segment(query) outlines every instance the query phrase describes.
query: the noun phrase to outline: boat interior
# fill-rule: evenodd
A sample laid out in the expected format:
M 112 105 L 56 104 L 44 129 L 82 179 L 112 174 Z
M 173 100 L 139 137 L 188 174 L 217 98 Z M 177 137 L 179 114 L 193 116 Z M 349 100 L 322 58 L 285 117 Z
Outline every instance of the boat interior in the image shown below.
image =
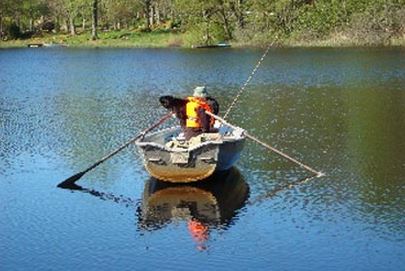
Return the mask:
M 159 145 L 159 147 L 166 149 L 182 149 L 180 150 L 200 148 L 202 145 L 211 144 L 221 144 L 227 141 L 236 141 L 244 138 L 244 129 L 237 127 L 230 127 L 225 125 L 221 125 L 217 130 L 217 132 L 207 133 L 203 133 L 197 136 L 190 139 L 191 140 L 186 140 L 181 130 L 180 126 L 168 128 L 151 133 L 147 135 L 143 138 L 137 141 L 137 145 L 142 146 L 147 144 L 151 145 Z

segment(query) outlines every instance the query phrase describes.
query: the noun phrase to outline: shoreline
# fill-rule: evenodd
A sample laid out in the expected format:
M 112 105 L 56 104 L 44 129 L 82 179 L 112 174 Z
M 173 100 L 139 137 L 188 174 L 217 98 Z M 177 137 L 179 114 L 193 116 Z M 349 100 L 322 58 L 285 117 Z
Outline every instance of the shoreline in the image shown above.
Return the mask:
M 66 34 L 44 34 L 43 36 L 26 39 L 0 41 L 0 49 L 15 48 L 27 48 L 31 44 L 38 44 L 45 47 L 55 47 L 86 48 L 88 49 L 95 48 L 173 48 L 190 49 L 199 44 L 192 44 L 187 39 L 186 34 L 166 32 L 153 32 L 145 33 L 126 31 L 112 31 L 110 32 L 100 33 L 100 39 L 93 41 L 88 33 L 80 33 L 74 36 Z M 283 48 L 356 48 L 405 47 L 405 36 L 397 38 L 392 38 L 388 41 L 372 44 L 340 36 L 308 41 L 298 40 L 291 40 L 285 39 L 278 42 L 276 46 Z M 273 41 L 256 41 L 229 41 L 230 48 L 250 49 L 267 47 L 267 44 Z

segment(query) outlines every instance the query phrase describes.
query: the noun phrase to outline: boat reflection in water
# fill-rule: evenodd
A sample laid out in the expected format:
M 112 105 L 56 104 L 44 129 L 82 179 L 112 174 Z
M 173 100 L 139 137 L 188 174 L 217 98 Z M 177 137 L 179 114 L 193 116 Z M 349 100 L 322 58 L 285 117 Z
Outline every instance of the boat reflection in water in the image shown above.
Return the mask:
M 142 205 L 138 208 L 138 217 L 139 221 L 138 226 L 141 230 L 153 231 L 159 229 L 172 222 L 181 220 L 187 222 L 188 229 L 192 237 L 197 244 L 197 248 L 202 250 L 206 249 L 205 243 L 209 238 L 209 232 L 213 229 L 225 229 L 232 225 L 237 217 L 237 213 L 246 203 L 249 193 L 249 188 L 240 172 L 234 166 L 230 169 L 222 172 L 216 172 L 207 179 L 202 182 L 183 184 L 173 184 L 157 180 L 153 178 L 149 179 L 146 183 L 143 195 Z

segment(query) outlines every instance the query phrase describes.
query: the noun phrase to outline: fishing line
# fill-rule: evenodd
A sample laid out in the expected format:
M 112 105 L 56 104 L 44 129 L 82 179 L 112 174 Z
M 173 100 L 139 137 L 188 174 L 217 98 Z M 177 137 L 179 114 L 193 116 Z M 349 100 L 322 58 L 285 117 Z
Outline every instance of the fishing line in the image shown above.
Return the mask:
M 222 122 L 232 127 L 233 126 L 225 121 L 230 112 L 237 102 L 239 98 L 242 94 L 246 88 L 246 87 L 253 77 L 261 65 L 263 61 L 267 55 L 270 49 L 273 45 L 277 39 L 269 44 L 267 48 L 259 60 L 249 76 L 243 85 L 240 89 L 230 105 L 227 110 L 222 119 L 216 115 L 210 114 L 209 115 Z M 269 145 L 258 139 L 246 132 L 245 131 L 245 135 L 257 143 L 274 152 L 298 165 L 315 174 L 313 177 L 320 177 L 324 176 L 324 173 L 318 171 L 293 158 Z M 206 112 L 207 114 L 210 112 Z
M 267 55 L 270 49 L 273 45 L 275 42 L 274 40 L 267 48 L 257 63 L 249 76 L 243 85 L 238 92 L 231 104 L 228 108 L 226 112 L 223 117 L 225 120 L 232 109 L 235 105 L 241 95 L 245 89 L 248 84 L 251 80 L 263 61 Z

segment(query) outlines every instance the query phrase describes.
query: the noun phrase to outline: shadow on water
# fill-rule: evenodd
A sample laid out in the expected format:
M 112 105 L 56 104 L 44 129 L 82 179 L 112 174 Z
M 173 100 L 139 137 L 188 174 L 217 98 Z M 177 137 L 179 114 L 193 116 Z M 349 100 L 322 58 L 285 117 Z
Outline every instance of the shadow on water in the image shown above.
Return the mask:
M 249 187 L 243 176 L 237 168 L 233 167 L 226 171 L 216 172 L 211 176 L 205 180 L 193 183 L 183 184 L 168 183 L 152 178 L 146 180 L 141 203 L 134 199 L 122 196 L 117 196 L 111 193 L 100 192 L 96 190 L 84 188 L 74 183 L 62 186 L 60 188 L 86 193 L 101 199 L 115 202 L 130 207 L 136 208 L 136 212 L 138 219 L 138 229 L 141 231 L 147 231 L 151 232 L 162 228 L 174 221 L 183 221 L 187 222 L 188 229 L 193 239 L 197 244 L 197 248 L 202 250 L 206 249 L 205 243 L 209 238 L 209 233 L 211 229 L 228 229 L 236 220 L 238 212 L 246 205 L 249 194 Z
M 234 167 L 227 171 L 215 173 L 204 181 L 186 184 L 173 184 L 160 181 L 151 177 L 145 184 L 142 205 L 139 211 L 139 225 L 142 229 L 151 230 L 158 229 L 169 223 L 174 219 L 186 219 L 190 218 L 198 220 L 211 226 L 229 226 L 238 210 L 244 206 L 249 194 L 249 187 L 239 170 Z
M 227 229 L 236 221 L 238 212 L 244 207 L 249 196 L 249 187 L 239 170 L 234 167 L 227 171 L 215 173 L 204 181 L 186 184 L 174 184 L 163 182 L 153 178 L 149 179 L 145 184 L 142 202 L 141 206 L 137 209 L 138 217 L 138 226 L 140 230 L 151 231 L 158 230 L 175 221 L 185 221 L 190 234 L 197 245 L 197 249 L 206 250 L 205 242 L 209 240 L 210 230 L 215 229 Z

